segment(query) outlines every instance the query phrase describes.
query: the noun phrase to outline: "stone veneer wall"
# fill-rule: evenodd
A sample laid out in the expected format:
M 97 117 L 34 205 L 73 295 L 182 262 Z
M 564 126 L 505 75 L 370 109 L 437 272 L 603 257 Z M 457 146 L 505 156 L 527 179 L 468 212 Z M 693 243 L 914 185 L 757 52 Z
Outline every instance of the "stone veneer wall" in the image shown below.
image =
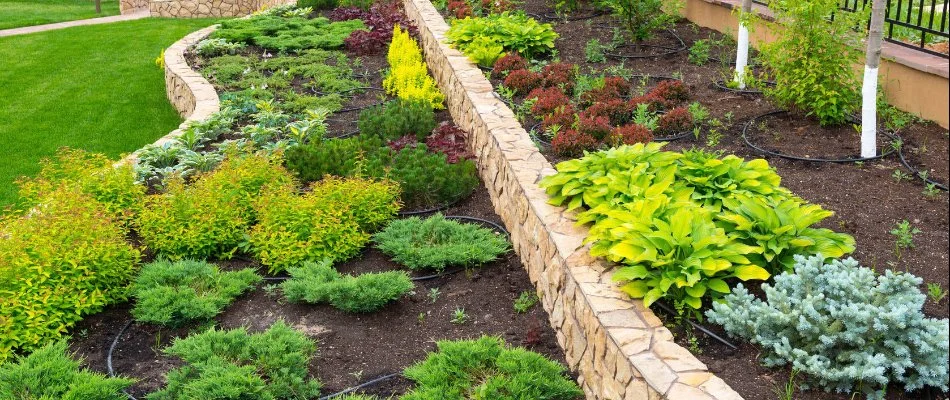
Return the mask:
M 644 399 L 700 400 L 705 399 L 742 399 L 725 382 L 708 372 L 707 368 L 688 351 L 674 343 L 671 333 L 654 314 L 639 301 L 631 300 L 616 288 L 607 265 L 589 256 L 588 247 L 581 244 L 588 229 L 576 226 L 570 212 L 547 204 L 547 196 L 537 183 L 542 177 L 555 172 L 551 164 L 542 156 L 509 108 L 493 95 L 493 86 L 465 56 L 442 42 L 449 27 L 428 0 L 404 0 L 408 16 L 417 25 L 428 64 L 447 99 L 447 106 L 457 124 L 470 133 L 469 144 L 477 159 L 479 172 L 491 195 L 495 209 L 511 232 L 511 239 L 541 297 L 571 369 L 579 372 L 579 382 L 589 399 L 627 400 Z
M 147 10 L 149 7 L 149 0 L 120 0 L 120 14 L 125 15 L 134 13 L 140 10 Z
M 241 16 L 250 14 L 261 9 L 278 5 L 295 3 L 297 0 L 151 0 L 147 3 L 152 17 L 164 17 L 187 18 Z M 143 1 L 141 0 L 121 0 L 125 1 Z
M 170 102 L 185 120 L 174 130 L 153 143 L 159 145 L 172 141 L 183 133 L 189 123 L 205 119 L 220 110 L 220 103 L 218 95 L 213 86 L 198 72 L 191 69 L 185 57 L 186 50 L 212 33 L 218 26 L 214 25 L 194 32 L 176 42 L 166 49 L 163 56 L 164 65 L 166 93 Z M 134 162 L 136 158 L 136 153 L 132 153 L 120 162 Z

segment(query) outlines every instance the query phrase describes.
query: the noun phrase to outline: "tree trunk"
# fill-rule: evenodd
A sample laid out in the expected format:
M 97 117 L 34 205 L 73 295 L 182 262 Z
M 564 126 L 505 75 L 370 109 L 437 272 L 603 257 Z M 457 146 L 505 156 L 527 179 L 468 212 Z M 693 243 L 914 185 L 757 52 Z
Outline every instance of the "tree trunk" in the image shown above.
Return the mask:
M 877 112 L 876 107 L 878 71 L 880 62 L 882 43 L 882 34 L 885 14 L 886 0 L 873 0 L 871 19 L 867 41 L 865 70 L 863 81 L 862 95 L 863 99 L 862 112 L 861 157 L 872 157 L 877 154 L 876 143 Z
M 740 24 L 738 29 L 737 42 L 736 68 L 734 78 L 740 90 L 746 88 L 744 77 L 748 63 L 749 41 L 749 32 L 748 28 L 744 22 L 747 19 L 740 15 Z M 751 12 L 752 0 L 743 0 L 742 5 L 742 16 Z
M 101 14 L 101 0 L 95 0 L 95 6 L 96 14 Z

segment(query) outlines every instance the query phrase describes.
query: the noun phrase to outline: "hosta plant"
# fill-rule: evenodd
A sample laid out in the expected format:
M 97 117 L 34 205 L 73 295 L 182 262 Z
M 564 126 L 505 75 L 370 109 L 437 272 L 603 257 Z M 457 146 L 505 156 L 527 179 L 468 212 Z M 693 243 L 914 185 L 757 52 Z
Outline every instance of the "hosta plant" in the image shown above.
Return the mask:
M 861 267 L 854 259 L 836 260 L 826 264 L 823 256 L 804 257 L 796 255 L 794 271 L 775 276 L 775 283 L 761 286 L 766 296 L 765 301 L 756 298 L 740 285 L 706 313 L 710 321 L 721 324 L 730 335 L 745 338 L 761 346 L 765 366 L 788 366 L 807 375 L 806 385 L 844 393 L 863 392 L 871 399 L 883 398 L 884 391 L 890 383 L 901 384 L 909 392 L 929 385 L 946 391 L 948 387 L 948 352 L 950 348 L 947 319 L 927 318 L 921 310 L 927 297 L 917 289 L 923 280 L 908 273 L 889 271 L 879 276 L 872 269 Z
M 107 377 L 103 374 L 88 371 L 80 368 L 82 362 L 72 359 L 68 353 L 68 342 L 63 340 L 45 346 L 12 362 L 0 365 L 0 399 L 55 399 L 78 400 L 86 399 L 109 400 L 123 400 L 129 397 L 122 391 L 134 383 L 134 380 L 120 377 Z
M 317 349 L 314 341 L 279 320 L 264 332 L 250 334 L 243 328 L 225 331 L 213 329 L 181 339 L 176 339 L 172 345 L 163 350 L 166 354 L 182 359 L 185 365 L 169 372 L 167 376 L 167 385 L 162 389 L 147 396 L 148 400 L 169 400 L 186 398 L 269 399 L 315 399 L 319 394 L 321 385 L 318 381 L 308 378 L 308 366 Z
M 280 285 L 284 295 L 290 302 L 328 303 L 334 307 L 350 313 L 365 313 L 379 310 L 387 304 L 398 299 L 410 291 L 415 286 L 404 271 L 390 271 L 378 273 L 366 273 L 354 276 L 341 274 L 334 269 L 331 261 L 326 259 L 315 262 L 305 262 L 298 266 L 287 268 L 291 278 Z
M 776 196 L 787 197 L 790 192 L 780 186 L 781 178 L 768 164 L 764 159 L 756 159 L 748 161 L 733 155 L 722 156 L 718 153 L 705 151 L 701 149 L 683 151 L 683 157 L 679 159 L 676 174 L 676 178 L 694 189 L 692 196 L 694 200 L 703 205 L 717 210 L 721 208 L 723 200 L 735 194 L 746 194 L 758 197 L 763 196 L 767 197 Z
M 132 295 L 136 300 L 132 313 L 137 321 L 174 326 L 197 320 L 207 320 L 218 314 L 238 296 L 260 282 L 261 278 L 251 269 L 221 272 L 216 265 L 200 261 L 186 260 L 173 262 L 163 259 L 144 265 L 134 284 Z
M 510 249 L 507 239 L 494 231 L 471 224 L 462 223 L 445 219 L 440 213 L 425 219 L 414 217 L 392 221 L 383 231 L 376 234 L 373 239 L 379 249 L 394 258 L 393 260 L 412 269 L 434 269 L 441 270 L 449 266 L 472 266 L 492 261 Z
M 489 67 L 505 53 L 512 52 L 531 59 L 551 53 L 554 49 L 554 42 L 559 37 L 550 24 L 542 24 L 522 13 L 505 12 L 484 17 L 457 19 L 452 21 L 450 29 L 446 34 L 448 41 L 456 48 L 471 57 L 476 50 L 483 52 L 490 48 L 500 50 L 493 53 L 493 60 L 484 66 Z M 483 60 L 487 61 L 486 57 L 480 56 Z

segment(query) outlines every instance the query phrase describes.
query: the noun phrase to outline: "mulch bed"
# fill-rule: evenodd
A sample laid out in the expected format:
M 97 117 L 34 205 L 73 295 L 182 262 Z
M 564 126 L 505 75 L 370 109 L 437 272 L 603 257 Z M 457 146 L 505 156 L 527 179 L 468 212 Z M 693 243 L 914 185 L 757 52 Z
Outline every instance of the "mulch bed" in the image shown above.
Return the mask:
M 783 179 L 782 184 L 803 198 L 835 212 L 834 216 L 823 221 L 819 226 L 854 235 L 858 249 L 851 255 L 867 266 L 877 270 L 892 269 L 908 272 L 948 288 L 949 241 L 948 196 L 944 191 L 934 197 L 925 194 L 921 180 L 895 181 L 891 174 L 902 168 L 896 153 L 883 159 L 858 163 L 833 164 L 791 160 L 759 154 L 745 144 L 741 137 L 743 127 L 751 118 L 781 109 L 759 94 L 741 94 L 717 89 L 713 83 L 731 75 L 730 54 L 720 55 L 725 62 L 712 61 L 702 66 L 688 63 L 688 50 L 662 57 L 620 60 L 608 58 L 605 63 L 592 64 L 585 61 L 584 46 L 591 38 L 609 44 L 613 35 L 611 27 L 618 26 L 608 14 L 587 19 L 550 21 L 561 37 L 556 43 L 560 61 L 579 65 L 581 72 L 598 71 L 610 66 L 622 65 L 636 74 L 659 76 L 681 75 L 691 94 L 691 101 L 699 101 L 710 111 L 711 117 L 726 122 L 718 146 L 707 147 L 705 137 L 689 137 L 669 143 L 664 149 L 677 151 L 701 146 L 746 158 L 766 158 Z M 859 133 L 854 127 L 822 128 L 815 119 L 793 112 L 764 119 L 763 131 L 750 135 L 761 147 L 813 158 L 849 157 L 859 155 Z M 746 399 L 775 399 L 775 389 L 789 380 L 789 369 L 767 369 L 758 364 L 758 347 L 732 340 L 740 347 L 735 351 L 697 332 L 699 348 L 695 355 Z M 950 176 L 947 130 L 933 123 L 913 123 L 898 132 L 904 143 L 904 154 L 916 168 L 929 171 L 930 178 L 945 183 Z M 894 252 L 894 237 L 888 233 L 901 220 L 907 220 L 923 232 L 914 236 L 915 248 L 906 250 L 899 261 Z M 723 37 L 717 32 L 682 20 L 671 30 L 689 46 L 697 40 Z M 887 399 L 947 399 L 946 394 L 906 393 L 896 387 L 888 391 Z M 553 11 L 545 0 L 527 0 L 519 7 L 532 15 L 551 15 Z M 945 318 L 950 316 L 949 300 L 945 299 L 938 304 L 928 300 L 924 312 L 932 317 Z M 806 391 L 795 395 L 795 399 L 850 399 L 845 395 L 834 395 L 819 391 Z M 682 346 L 689 348 L 684 329 L 672 323 L 673 318 L 666 318 Z M 540 143 L 539 148 L 552 164 L 567 159 L 552 153 L 549 146 Z M 667 34 L 645 43 L 668 46 L 674 44 Z M 881 135 L 878 142 L 880 152 L 890 146 L 890 138 Z M 524 121 L 525 130 L 530 130 L 538 121 Z M 719 327 L 709 327 L 720 336 L 727 337 Z M 502 81 L 491 79 L 496 86 Z

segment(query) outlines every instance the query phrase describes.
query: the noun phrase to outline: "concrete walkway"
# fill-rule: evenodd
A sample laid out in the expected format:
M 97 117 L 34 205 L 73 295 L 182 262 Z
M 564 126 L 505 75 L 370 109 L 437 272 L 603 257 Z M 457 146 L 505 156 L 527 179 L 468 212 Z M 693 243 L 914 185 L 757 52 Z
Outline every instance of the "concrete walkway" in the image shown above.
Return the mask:
M 32 33 L 67 28 L 77 26 L 92 25 L 109 23 L 123 21 L 135 20 L 150 17 L 149 10 L 143 9 L 131 14 L 87 19 L 48 24 L 0 30 L 0 37 L 12 36 Z

